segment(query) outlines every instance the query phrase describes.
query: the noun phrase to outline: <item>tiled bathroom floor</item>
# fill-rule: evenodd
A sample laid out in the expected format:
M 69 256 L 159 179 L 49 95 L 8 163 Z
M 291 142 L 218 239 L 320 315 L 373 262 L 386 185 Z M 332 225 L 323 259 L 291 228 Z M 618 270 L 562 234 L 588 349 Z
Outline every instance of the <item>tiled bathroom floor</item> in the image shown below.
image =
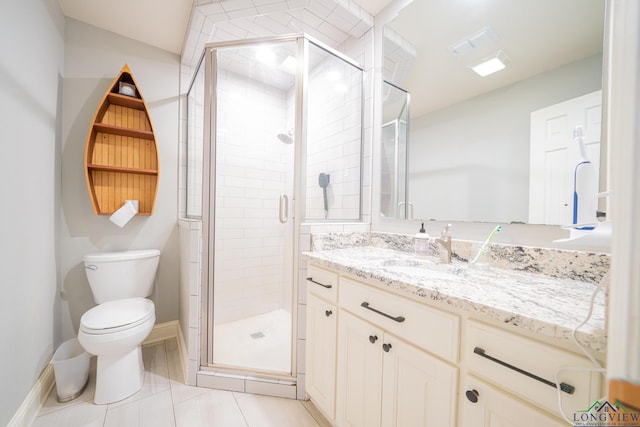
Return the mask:
M 55 386 L 32 426 L 37 427 L 144 427 L 196 427 L 200 426 L 217 427 L 321 427 L 329 425 L 308 404 L 295 400 L 193 387 L 184 384 L 179 362 L 179 355 L 176 340 L 172 339 L 165 342 L 143 347 L 145 375 L 143 388 L 136 394 L 122 401 L 107 405 L 96 405 L 92 403 L 95 384 L 95 358 L 92 359 L 92 366 L 88 386 L 81 396 L 70 402 L 61 404 L 56 401 Z

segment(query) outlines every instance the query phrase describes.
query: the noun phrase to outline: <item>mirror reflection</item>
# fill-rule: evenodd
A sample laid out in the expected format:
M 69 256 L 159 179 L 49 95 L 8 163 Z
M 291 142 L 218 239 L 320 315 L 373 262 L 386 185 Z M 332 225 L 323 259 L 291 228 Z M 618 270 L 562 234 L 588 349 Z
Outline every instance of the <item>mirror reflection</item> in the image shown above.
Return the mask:
M 394 217 L 403 219 L 412 217 L 412 205 L 406 204 L 406 188 L 408 127 L 410 96 L 407 92 L 384 80 L 383 85 L 383 108 L 386 120 L 383 122 L 381 142 L 381 215 L 387 217 Z
M 577 125 L 585 129 L 584 140 L 590 160 L 598 167 L 606 146 L 601 143 L 601 106 L 604 0 L 525 0 L 515 2 L 511 0 L 415 0 L 384 27 L 384 93 L 383 116 L 381 216 L 459 221 L 517 222 L 543 224 L 571 224 L 573 188 L 573 171 L 581 155 L 572 133 Z M 473 67 L 489 59 L 501 59 L 503 68 L 482 77 Z M 402 163 L 402 155 L 407 155 L 406 171 Z

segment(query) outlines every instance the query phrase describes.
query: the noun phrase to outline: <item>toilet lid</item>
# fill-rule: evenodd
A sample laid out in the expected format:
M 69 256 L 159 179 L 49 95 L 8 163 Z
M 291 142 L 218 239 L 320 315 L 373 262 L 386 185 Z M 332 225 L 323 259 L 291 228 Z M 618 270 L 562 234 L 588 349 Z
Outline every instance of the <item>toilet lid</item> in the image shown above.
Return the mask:
M 81 317 L 80 327 L 84 332 L 95 334 L 116 332 L 123 329 L 128 329 L 145 322 L 150 318 L 155 315 L 155 307 L 151 300 L 144 298 L 137 297 L 107 302 L 99 305 L 89 310 Z

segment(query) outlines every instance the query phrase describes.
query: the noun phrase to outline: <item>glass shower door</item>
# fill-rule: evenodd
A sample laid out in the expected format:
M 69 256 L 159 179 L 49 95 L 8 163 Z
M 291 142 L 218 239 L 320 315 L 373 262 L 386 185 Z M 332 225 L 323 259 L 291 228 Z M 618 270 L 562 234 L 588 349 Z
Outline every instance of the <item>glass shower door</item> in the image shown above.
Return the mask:
M 287 41 L 219 48 L 213 51 L 215 65 L 215 151 L 213 284 L 212 293 L 213 317 L 210 364 L 219 367 L 284 374 L 292 373 L 292 336 L 294 221 L 291 217 L 294 186 L 296 67 L 297 41 Z

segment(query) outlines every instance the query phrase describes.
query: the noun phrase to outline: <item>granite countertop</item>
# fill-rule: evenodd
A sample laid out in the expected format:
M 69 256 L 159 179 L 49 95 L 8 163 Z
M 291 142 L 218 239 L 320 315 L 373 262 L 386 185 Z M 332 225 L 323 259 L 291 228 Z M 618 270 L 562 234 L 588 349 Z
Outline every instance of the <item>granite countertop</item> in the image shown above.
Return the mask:
M 479 318 L 489 318 L 554 339 L 572 343 L 571 331 L 587 317 L 590 300 L 596 285 L 578 280 L 558 278 L 544 275 L 498 268 L 480 269 L 470 268 L 467 262 L 455 261 L 451 264 L 438 264 L 434 258 L 420 259 L 409 253 L 374 247 L 356 247 L 308 252 L 304 255 L 315 264 L 370 281 L 393 292 L 427 300 L 436 306 L 465 311 Z M 605 316 L 605 298 L 600 291 L 596 298 L 591 319 L 576 334 L 579 341 L 587 350 L 606 353 Z

